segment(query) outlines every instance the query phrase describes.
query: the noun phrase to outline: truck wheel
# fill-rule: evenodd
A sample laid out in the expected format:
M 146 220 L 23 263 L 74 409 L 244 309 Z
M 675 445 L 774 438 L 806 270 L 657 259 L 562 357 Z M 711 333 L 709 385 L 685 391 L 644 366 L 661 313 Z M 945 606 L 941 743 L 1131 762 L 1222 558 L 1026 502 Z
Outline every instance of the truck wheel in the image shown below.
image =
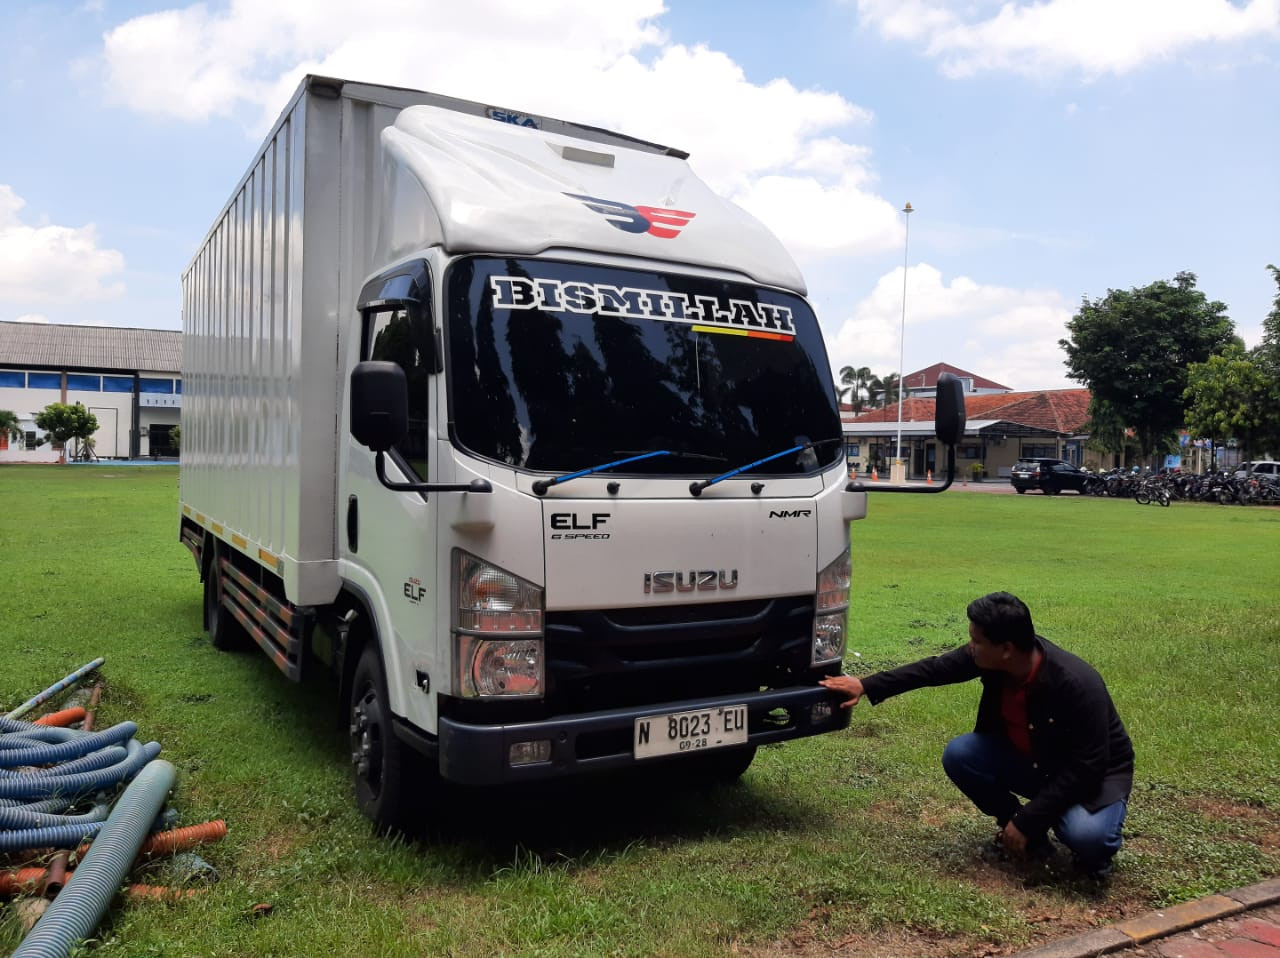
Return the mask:
M 409 824 L 409 796 L 413 795 L 421 805 L 427 783 L 423 759 L 400 741 L 394 731 L 382 661 L 375 644 L 365 644 L 353 676 L 349 714 L 349 730 L 356 799 L 361 810 L 382 831 L 404 831 Z
M 1025 488 L 1020 487 L 1016 487 L 1016 492 L 1019 494 L 1025 494 L 1026 490 Z
M 248 636 L 244 629 L 231 613 L 222 603 L 222 578 L 219 571 L 219 553 L 215 546 L 213 553 L 211 565 L 204 582 L 205 622 L 212 646 L 220 651 L 236 651 L 245 649 L 248 644 Z
M 757 750 L 756 746 L 747 746 L 709 752 L 701 756 L 692 756 L 688 764 L 691 779 L 698 784 L 727 784 L 736 781 L 748 770 L 754 759 Z

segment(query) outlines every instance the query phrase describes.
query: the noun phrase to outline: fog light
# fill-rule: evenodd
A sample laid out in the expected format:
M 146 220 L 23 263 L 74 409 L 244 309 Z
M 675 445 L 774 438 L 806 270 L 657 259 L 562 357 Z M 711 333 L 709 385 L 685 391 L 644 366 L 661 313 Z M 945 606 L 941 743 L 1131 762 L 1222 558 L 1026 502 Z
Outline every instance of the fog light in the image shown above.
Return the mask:
M 815 616 L 814 633 L 811 660 L 812 665 L 820 665 L 838 661 L 843 657 L 846 645 L 845 619 L 848 612 L 842 611 L 836 613 Z
M 811 705 L 810 710 L 809 719 L 811 725 L 816 725 L 823 724 L 831 719 L 833 712 L 833 708 L 831 704 L 827 702 L 819 702 Z
M 513 767 L 540 763 L 549 761 L 551 753 L 551 740 L 538 740 L 515 743 L 509 747 L 509 764 Z

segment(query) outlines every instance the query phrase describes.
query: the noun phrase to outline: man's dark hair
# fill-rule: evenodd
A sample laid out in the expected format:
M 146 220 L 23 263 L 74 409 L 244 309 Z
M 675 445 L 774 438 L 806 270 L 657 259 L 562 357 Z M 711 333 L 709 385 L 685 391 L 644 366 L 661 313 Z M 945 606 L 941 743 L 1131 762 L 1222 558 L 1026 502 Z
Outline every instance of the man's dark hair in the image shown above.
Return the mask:
M 1030 651 L 1034 646 L 1036 634 L 1029 609 L 1020 599 L 1007 592 L 994 592 L 974 600 L 967 606 L 967 616 L 982 632 L 989 642 L 1000 644 L 1012 643 L 1019 651 Z

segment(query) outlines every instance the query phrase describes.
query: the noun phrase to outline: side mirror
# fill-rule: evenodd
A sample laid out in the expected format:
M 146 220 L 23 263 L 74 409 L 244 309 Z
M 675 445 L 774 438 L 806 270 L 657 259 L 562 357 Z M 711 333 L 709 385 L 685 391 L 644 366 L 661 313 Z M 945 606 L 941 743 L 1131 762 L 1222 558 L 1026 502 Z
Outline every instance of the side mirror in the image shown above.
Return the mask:
M 946 446 L 955 446 L 963 435 L 966 421 L 965 405 L 962 384 L 959 378 L 949 373 L 943 372 L 938 379 L 936 389 L 935 418 L 935 430 L 937 438 Z
M 350 383 L 350 408 L 351 432 L 358 442 L 376 452 L 384 453 L 406 437 L 408 430 L 408 386 L 404 371 L 397 363 L 384 361 L 365 361 L 357 364 L 352 373 Z

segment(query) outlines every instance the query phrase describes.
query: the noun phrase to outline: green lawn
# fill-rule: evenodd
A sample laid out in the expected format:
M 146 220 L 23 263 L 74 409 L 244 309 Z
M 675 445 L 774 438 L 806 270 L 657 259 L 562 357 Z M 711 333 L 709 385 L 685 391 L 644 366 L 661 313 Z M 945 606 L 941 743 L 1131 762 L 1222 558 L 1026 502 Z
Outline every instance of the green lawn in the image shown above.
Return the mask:
M 7 710 L 99 654 L 106 656 L 100 726 L 130 718 L 180 771 L 172 802 L 185 824 L 225 817 L 230 836 L 200 853 L 222 876 L 199 897 L 176 904 L 115 904 L 91 951 L 107 955 L 709 955 L 826 952 L 828 945 L 897 942 L 901 954 L 960 954 L 1057 938 L 1106 920 L 1280 875 L 1280 510 L 1177 503 L 1168 509 L 1094 498 L 990 495 L 872 496 L 870 518 L 852 527 L 856 567 L 848 671 L 866 672 L 955 646 L 965 635 L 964 606 L 978 594 L 1005 588 L 1028 601 L 1041 633 L 1092 661 L 1106 678 L 1138 751 L 1137 781 L 1117 876 L 1104 892 L 1084 885 L 1056 866 L 1028 869 L 984 863 L 975 853 L 990 829 L 947 784 L 937 758 L 948 737 L 972 728 L 977 685 L 923 691 L 855 711 L 849 731 L 764 749 L 740 784 L 699 793 L 647 778 L 522 792 L 451 795 L 439 810 L 440 826 L 419 843 L 379 839 L 353 808 L 337 706 L 326 682 L 292 685 L 260 654 L 217 654 L 200 628 L 200 587 L 192 558 L 178 543 L 175 467 L 0 467 L 0 706 Z M 15 947 L 22 934 L 8 909 L 0 921 L 0 950 Z M 261 902 L 274 906 L 266 917 L 250 917 Z

